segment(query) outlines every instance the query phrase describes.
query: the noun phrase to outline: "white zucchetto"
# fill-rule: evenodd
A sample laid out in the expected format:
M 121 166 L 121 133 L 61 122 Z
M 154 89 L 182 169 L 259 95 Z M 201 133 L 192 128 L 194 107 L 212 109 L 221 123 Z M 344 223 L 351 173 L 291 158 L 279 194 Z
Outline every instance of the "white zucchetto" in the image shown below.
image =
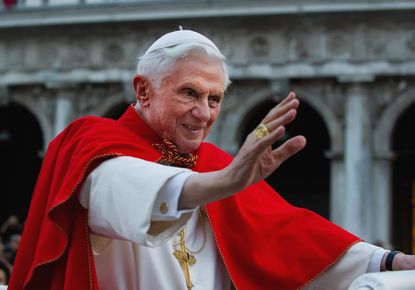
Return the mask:
M 178 30 L 173 32 L 168 33 L 162 36 L 151 45 L 146 51 L 144 55 L 146 55 L 152 52 L 162 48 L 166 48 L 181 44 L 198 42 L 209 46 L 220 54 L 221 54 L 220 50 L 217 47 L 212 41 L 203 35 L 194 31 L 190 30 Z

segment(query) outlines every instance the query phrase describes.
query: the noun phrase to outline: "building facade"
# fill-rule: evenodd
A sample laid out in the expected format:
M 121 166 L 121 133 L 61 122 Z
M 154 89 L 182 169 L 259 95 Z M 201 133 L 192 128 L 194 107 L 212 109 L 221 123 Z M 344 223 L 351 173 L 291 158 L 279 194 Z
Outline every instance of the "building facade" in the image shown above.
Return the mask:
M 303 134 L 308 138 L 308 148 L 283 166 L 267 180 L 287 199 L 294 204 L 311 208 L 368 241 L 378 242 L 410 252 L 415 250 L 415 130 L 415 4 L 410 1 L 299 1 L 252 1 L 220 0 L 176 1 L 172 0 L 138 1 L 73 0 L 57 1 L 26 0 L 9 7 L 0 8 L 0 169 L 5 201 L 1 205 L 3 214 L 17 212 L 21 217 L 25 216 L 36 176 L 49 141 L 74 119 L 87 115 L 117 117 L 128 104 L 135 101 L 131 81 L 135 68 L 136 60 L 155 39 L 179 26 L 201 32 L 211 38 L 228 58 L 232 84 L 223 103 L 222 112 L 209 140 L 232 154 L 236 153 L 246 134 L 252 130 L 270 108 L 290 91 L 295 91 L 302 103 L 298 120 L 286 130 L 288 135 Z

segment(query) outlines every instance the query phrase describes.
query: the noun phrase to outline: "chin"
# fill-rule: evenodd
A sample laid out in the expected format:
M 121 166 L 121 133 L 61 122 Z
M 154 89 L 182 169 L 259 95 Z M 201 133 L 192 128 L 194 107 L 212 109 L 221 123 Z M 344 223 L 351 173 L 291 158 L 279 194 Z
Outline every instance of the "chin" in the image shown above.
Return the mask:
M 178 146 L 179 152 L 184 153 L 190 153 L 196 150 L 200 147 L 201 142 L 196 142 L 193 144 L 187 144 L 183 146 L 179 146 L 179 148 Z

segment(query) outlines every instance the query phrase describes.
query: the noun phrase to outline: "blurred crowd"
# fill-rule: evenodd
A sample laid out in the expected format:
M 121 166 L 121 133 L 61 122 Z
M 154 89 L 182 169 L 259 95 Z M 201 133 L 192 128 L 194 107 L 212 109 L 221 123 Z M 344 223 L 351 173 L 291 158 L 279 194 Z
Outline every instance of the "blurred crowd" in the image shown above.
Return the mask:
M 23 228 L 23 224 L 21 223 L 16 215 L 10 215 L 5 222 L 1 225 L 0 230 L 0 285 L 7 285 L 9 280 L 12 267 L 16 254 L 19 244 Z

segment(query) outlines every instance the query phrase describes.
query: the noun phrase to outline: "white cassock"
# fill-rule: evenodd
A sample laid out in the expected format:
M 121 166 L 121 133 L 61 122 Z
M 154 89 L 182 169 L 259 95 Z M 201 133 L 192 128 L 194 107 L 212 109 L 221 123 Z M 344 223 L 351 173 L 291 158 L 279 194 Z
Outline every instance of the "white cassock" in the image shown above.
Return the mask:
M 98 281 L 100 290 L 187 290 L 186 283 L 182 269 L 173 254 L 174 246 L 178 239 L 178 231 L 185 226 L 186 232 L 186 245 L 189 250 L 199 252 L 194 254 L 198 262 L 189 267 L 193 290 L 231 290 L 231 281 L 216 245 L 206 214 L 200 212 L 199 208 L 191 210 L 178 210 L 178 201 L 183 184 L 188 176 L 195 173 L 188 169 L 162 165 L 131 157 L 118 157 L 103 162 L 89 174 L 81 190 L 79 198 L 82 206 L 89 209 L 89 226 L 93 234 L 91 238 Z M 379 271 L 381 259 L 386 250 L 367 243 L 361 242 L 354 245 L 342 259 L 318 278 L 302 289 L 309 290 L 339 290 L 346 289 L 353 279 L 367 272 Z

